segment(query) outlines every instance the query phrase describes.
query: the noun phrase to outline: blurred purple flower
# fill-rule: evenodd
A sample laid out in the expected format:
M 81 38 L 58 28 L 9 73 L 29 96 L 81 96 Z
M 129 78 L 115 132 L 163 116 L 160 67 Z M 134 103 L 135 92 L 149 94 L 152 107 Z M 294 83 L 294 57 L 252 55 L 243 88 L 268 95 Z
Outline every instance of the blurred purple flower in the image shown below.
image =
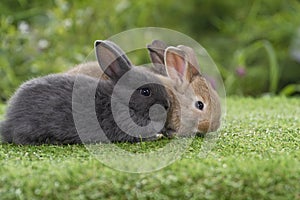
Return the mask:
M 240 77 L 244 77 L 246 75 L 246 71 L 245 67 L 242 66 L 238 66 L 240 67 L 237 67 L 235 71 L 238 76 Z

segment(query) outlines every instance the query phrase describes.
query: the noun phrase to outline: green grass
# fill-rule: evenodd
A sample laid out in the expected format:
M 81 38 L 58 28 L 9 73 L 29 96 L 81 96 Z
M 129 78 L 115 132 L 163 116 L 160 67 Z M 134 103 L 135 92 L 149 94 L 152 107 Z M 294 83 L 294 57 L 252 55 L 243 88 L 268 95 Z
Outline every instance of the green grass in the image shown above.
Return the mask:
M 84 147 L 79 145 L 65 146 L 26 146 L 0 145 L 0 199 L 151 199 L 247 199 L 300 199 L 300 98 L 294 98 L 289 99 L 281 97 L 256 99 L 248 98 L 236 98 L 232 97 L 227 100 L 227 112 L 226 121 L 221 131 L 221 135 L 213 149 L 205 158 L 199 156 L 202 138 L 197 138 L 179 160 L 171 165 L 156 172 L 140 174 L 135 174 L 116 171 L 105 166 L 91 155 Z M 123 148 L 134 151 L 140 151 L 167 143 L 166 139 L 158 142 L 135 144 L 127 144 L 119 145 Z

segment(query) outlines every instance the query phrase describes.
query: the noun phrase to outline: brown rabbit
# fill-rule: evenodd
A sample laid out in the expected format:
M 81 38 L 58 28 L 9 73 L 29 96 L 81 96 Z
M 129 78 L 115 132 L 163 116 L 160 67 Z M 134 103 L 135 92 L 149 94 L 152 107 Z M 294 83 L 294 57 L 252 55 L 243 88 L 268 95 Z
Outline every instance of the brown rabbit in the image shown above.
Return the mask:
M 188 58 L 188 69 L 186 70 L 187 74 L 185 74 L 187 80 L 193 90 L 193 91 L 196 96 L 194 103 L 194 109 L 190 109 L 190 115 L 186 117 L 198 117 L 199 119 L 197 128 L 200 133 L 205 133 L 215 131 L 219 128 L 220 124 L 221 112 L 221 107 L 219 97 L 216 91 L 212 87 L 211 85 L 205 78 L 197 69 L 200 69 L 199 64 L 196 56 L 192 48 L 183 45 L 179 45 L 178 48 L 184 51 Z M 166 65 L 167 69 L 169 65 L 167 60 L 165 60 Z M 164 57 L 168 59 L 168 56 Z
M 151 44 L 147 46 L 149 51 L 150 57 L 153 64 L 152 68 L 142 67 L 146 70 L 155 72 L 166 87 L 168 94 L 170 97 L 171 107 L 168 116 L 166 128 L 168 136 L 176 135 L 181 136 L 188 136 L 199 132 L 203 134 L 208 132 L 217 130 L 220 124 L 220 105 L 217 93 L 211 87 L 197 69 L 199 65 L 192 49 L 185 46 L 169 47 L 163 42 L 155 39 Z M 69 74 L 85 74 L 94 77 L 104 79 L 108 79 L 108 77 L 104 75 L 102 70 L 96 62 L 91 62 L 82 64 L 66 72 Z
M 221 107 L 219 97 L 216 91 L 212 87 L 210 83 L 204 78 L 199 70 L 200 68 L 197 58 L 193 49 L 184 45 L 180 45 L 176 47 L 184 51 L 187 56 L 188 64 L 188 68 L 185 75 L 186 79 L 184 79 L 185 84 L 190 84 L 191 88 L 192 88 L 197 100 L 194 101 L 195 108 L 189 108 L 186 110 L 182 110 L 181 115 L 188 118 L 194 117 L 196 118 L 200 116 L 197 128 L 199 133 L 204 133 L 208 132 L 215 131 L 219 128 L 220 124 L 221 112 Z M 154 40 L 151 44 L 147 45 L 154 68 L 156 68 L 156 71 L 163 75 L 167 75 L 174 79 L 169 72 L 168 68 L 173 65 L 174 67 L 174 63 L 169 59 L 173 58 L 165 52 L 167 45 L 162 41 L 158 40 Z M 173 117 L 171 117 L 168 121 L 176 127 L 175 130 L 179 129 L 177 128 L 184 122 L 179 123 L 179 115 L 174 113 L 179 113 L 179 107 L 175 104 L 172 108 Z M 184 69 L 178 69 L 177 71 L 182 71 L 183 73 Z M 190 120 L 183 119 L 183 120 L 190 121 Z M 202 110 L 199 108 L 203 107 Z

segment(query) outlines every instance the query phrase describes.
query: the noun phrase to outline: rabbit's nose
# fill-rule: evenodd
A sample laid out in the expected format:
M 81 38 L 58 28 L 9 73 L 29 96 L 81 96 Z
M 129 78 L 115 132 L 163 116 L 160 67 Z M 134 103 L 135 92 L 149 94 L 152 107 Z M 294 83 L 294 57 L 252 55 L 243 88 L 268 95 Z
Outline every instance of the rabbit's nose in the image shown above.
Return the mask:
M 207 133 L 210 127 L 210 125 L 209 121 L 205 120 L 204 121 L 200 121 L 198 125 L 198 131 L 201 133 Z
M 169 105 L 165 105 L 164 107 L 166 111 L 167 110 L 169 109 Z
M 164 105 L 165 110 L 168 110 L 170 108 L 170 104 L 169 101 L 165 101 L 163 105 Z

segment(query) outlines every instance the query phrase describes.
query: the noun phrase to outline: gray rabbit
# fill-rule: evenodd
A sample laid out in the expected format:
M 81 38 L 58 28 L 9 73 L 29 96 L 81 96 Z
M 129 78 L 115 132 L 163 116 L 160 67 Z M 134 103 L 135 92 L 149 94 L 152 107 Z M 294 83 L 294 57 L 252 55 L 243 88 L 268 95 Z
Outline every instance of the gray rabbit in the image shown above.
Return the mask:
M 107 41 L 95 41 L 96 54 L 99 65 L 110 80 L 101 80 L 84 75 L 75 76 L 60 74 L 47 76 L 33 79 L 21 85 L 9 102 L 5 120 L 1 124 L 0 131 L 3 142 L 9 143 L 38 145 L 41 144 L 72 144 L 106 142 L 136 142 L 157 139 L 161 137 L 160 130 L 164 125 L 166 114 L 169 108 L 169 98 L 163 85 L 155 75 L 150 72 L 132 66 L 125 54 L 118 46 L 111 42 Z M 146 83 L 138 86 L 137 83 Z M 117 117 L 119 121 L 114 120 Z M 138 127 L 141 129 L 134 129 Z

